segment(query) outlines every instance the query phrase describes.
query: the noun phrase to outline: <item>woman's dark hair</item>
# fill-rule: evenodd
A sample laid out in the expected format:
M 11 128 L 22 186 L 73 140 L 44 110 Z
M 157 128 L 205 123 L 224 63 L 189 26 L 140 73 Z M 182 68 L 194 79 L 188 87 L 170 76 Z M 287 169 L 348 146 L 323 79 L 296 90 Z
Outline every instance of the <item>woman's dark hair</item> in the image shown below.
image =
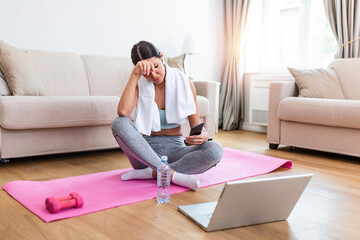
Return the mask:
M 156 57 L 160 58 L 160 54 L 158 49 L 151 43 L 146 41 L 140 41 L 140 42 L 134 45 L 131 51 L 131 58 L 134 65 L 138 64 L 136 63 L 142 60 L 154 57 Z

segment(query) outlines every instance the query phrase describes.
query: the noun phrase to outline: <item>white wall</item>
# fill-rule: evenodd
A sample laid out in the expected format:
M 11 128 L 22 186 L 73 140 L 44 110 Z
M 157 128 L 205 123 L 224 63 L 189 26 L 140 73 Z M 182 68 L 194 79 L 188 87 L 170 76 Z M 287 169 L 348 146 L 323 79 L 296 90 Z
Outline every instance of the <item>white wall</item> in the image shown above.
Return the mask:
M 74 52 L 80 54 L 86 54 L 130 57 L 131 46 L 141 40 L 147 40 L 153 42 L 166 56 L 175 56 L 182 53 L 182 46 L 185 35 L 193 34 L 198 38 L 201 55 L 194 55 L 192 59 L 192 74 L 196 80 L 221 81 L 224 65 L 224 28 L 223 1 L 215 0 L 89 0 L 0 0 L 0 38 L 15 47 L 29 49 Z

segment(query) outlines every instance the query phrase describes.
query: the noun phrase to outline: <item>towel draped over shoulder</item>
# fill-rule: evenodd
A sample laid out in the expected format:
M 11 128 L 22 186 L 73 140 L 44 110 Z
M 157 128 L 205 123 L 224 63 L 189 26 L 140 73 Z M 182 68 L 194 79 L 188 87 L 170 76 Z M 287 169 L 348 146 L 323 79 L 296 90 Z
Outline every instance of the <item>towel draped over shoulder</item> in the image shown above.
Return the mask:
M 196 108 L 192 91 L 190 86 L 189 81 L 183 73 L 177 69 L 170 67 L 164 63 L 166 73 L 165 78 L 165 100 L 166 120 L 168 124 L 182 124 L 186 121 L 186 117 L 196 113 Z M 138 82 L 138 87 L 139 91 L 138 96 L 138 101 L 135 113 L 135 125 L 139 132 L 146 135 L 151 135 L 151 131 L 157 132 L 161 130 L 160 117 L 158 107 L 155 101 L 155 90 L 154 83 L 142 76 Z

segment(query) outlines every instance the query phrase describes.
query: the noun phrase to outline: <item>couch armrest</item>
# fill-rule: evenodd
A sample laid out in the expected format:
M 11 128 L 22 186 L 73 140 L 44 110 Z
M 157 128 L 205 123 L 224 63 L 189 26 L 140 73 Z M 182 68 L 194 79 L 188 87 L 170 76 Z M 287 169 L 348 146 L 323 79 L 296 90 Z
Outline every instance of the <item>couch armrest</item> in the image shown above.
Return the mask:
M 279 104 L 282 99 L 286 97 L 298 96 L 298 90 L 295 82 L 285 81 L 277 82 L 270 82 L 269 101 L 268 115 L 267 138 L 267 142 L 273 144 L 280 144 L 280 120 L 278 117 Z
M 215 133 L 219 132 L 218 131 L 219 113 L 219 100 L 220 84 L 219 82 L 197 81 L 193 81 L 196 90 L 196 94 L 204 97 L 209 100 L 209 111 L 206 115 L 204 122 L 204 125 L 206 129 L 209 133 L 209 138 L 211 139 L 215 137 Z
M 202 96 L 208 99 L 209 103 L 209 109 L 208 113 L 207 113 L 204 121 L 204 125 L 207 130 L 209 134 L 209 139 L 213 139 L 218 131 L 218 122 L 219 100 L 219 94 L 220 84 L 219 82 L 209 81 L 193 81 L 197 94 L 198 95 Z

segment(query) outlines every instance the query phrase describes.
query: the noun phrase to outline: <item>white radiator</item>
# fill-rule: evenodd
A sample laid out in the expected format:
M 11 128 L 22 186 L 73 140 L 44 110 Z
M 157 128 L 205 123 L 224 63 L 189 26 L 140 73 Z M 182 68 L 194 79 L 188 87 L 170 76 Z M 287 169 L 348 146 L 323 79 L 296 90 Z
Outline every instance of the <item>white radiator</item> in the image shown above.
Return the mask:
M 275 81 L 295 81 L 290 74 L 268 73 L 270 74 L 251 74 L 250 79 L 250 85 L 249 108 L 249 124 L 251 124 L 263 126 L 267 126 L 268 116 L 269 92 L 270 82 Z

